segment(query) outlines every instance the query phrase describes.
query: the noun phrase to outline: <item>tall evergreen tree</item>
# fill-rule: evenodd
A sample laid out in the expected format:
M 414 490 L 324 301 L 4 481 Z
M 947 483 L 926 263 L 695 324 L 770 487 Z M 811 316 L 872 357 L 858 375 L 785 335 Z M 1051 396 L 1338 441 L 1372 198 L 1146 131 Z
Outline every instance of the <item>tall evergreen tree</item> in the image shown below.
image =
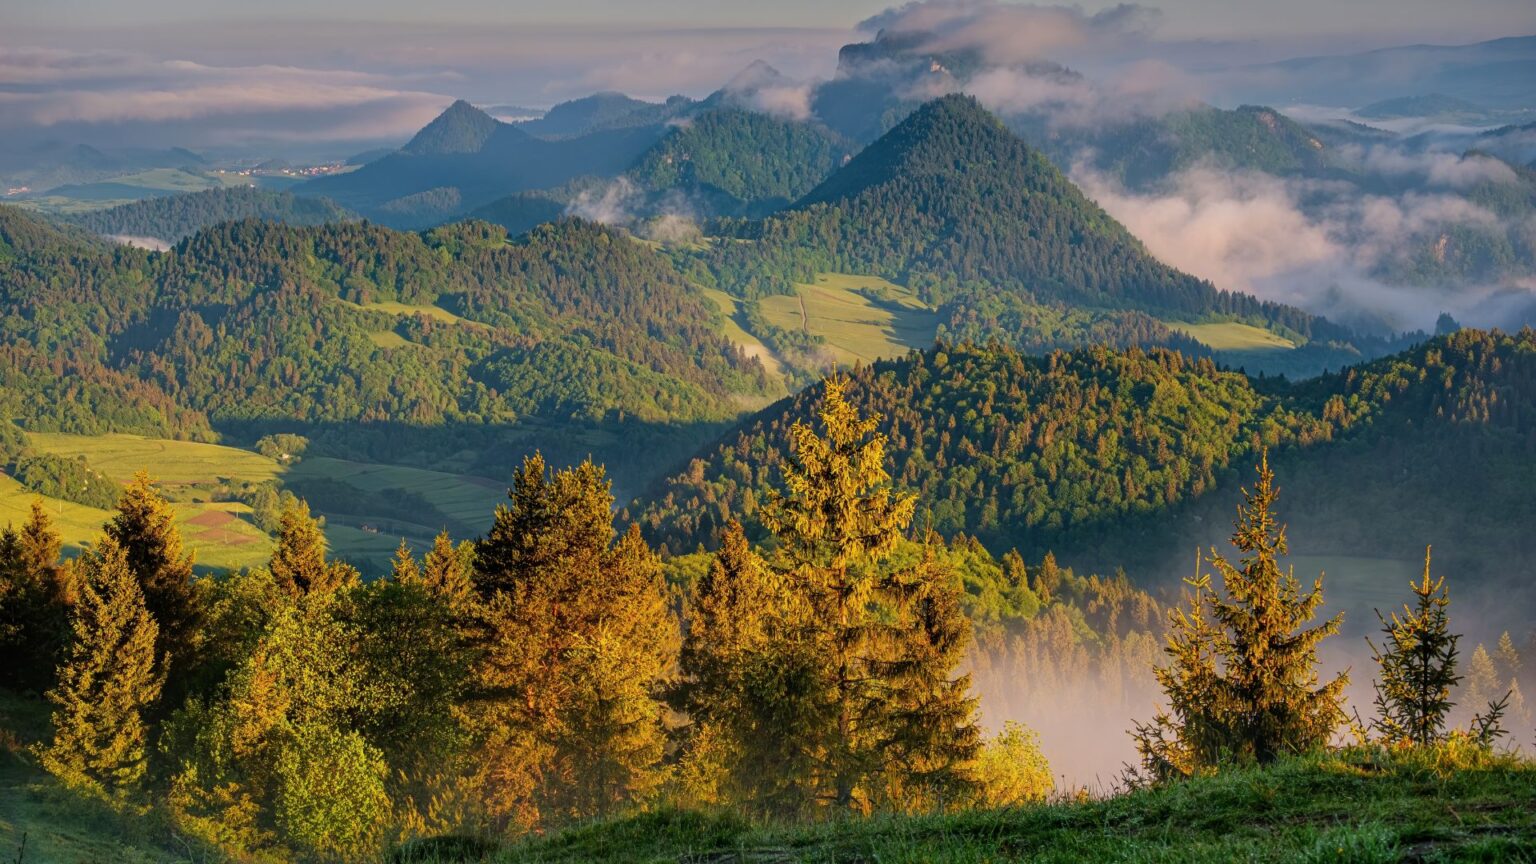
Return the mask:
M 810 700 L 796 715 L 815 716 L 824 711 L 830 721 L 809 742 L 818 750 L 825 801 L 838 809 L 867 809 L 875 803 L 878 784 L 902 777 L 896 761 L 908 754 L 888 744 L 899 738 L 929 759 L 951 746 L 975 752 L 975 733 L 970 704 L 938 684 L 954 670 L 949 645 L 938 650 L 939 661 L 925 665 L 924 658 L 949 639 L 949 622 L 921 621 L 916 597 L 931 601 L 943 595 L 938 583 L 953 577 L 931 563 L 905 572 L 894 571 L 887 560 L 913 516 L 915 497 L 893 491 L 885 465 L 885 437 L 877 433 L 878 417 L 861 418 L 846 397 L 848 381 L 836 377 L 826 380 L 817 425 L 798 422 L 790 430 L 790 452 L 783 470 L 783 491 L 770 494 L 763 517 L 778 539 L 775 564 L 803 605 L 803 619 L 794 623 L 821 662 L 816 686 L 784 698 Z M 930 690 L 916 698 L 938 697 L 925 709 L 902 701 L 915 694 L 899 693 L 902 675 L 917 675 Z M 933 733 L 925 744 L 910 733 L 920 725 Z M 942 772 L 956 777 L 951 763 Z M 924 783 L 938 783 L 936 774 Z
M 155 647 L 159 629 L 145 606 L 144 596 L 123 548 L 108 535 L 83 559 L 80 597 L 73 614 L 74 643 L 68 660 L 60 671 L 58 685 L 47 696 L 54 706 L 52 742 L 38 751 L 43 766 L 73 788 L 119 797 L 133 790 L 145 776 L 148 733 L 144 716 L 158 701 L 164 677 Z
M 1190 611 L 1176 610 L 1166 651 L 1170 662 L 1157 673 L 1170 706 L 1148 724 L 1139 724 L 1133 732 L 1146 767 L 1154 777 L 1185 775 L 1217 766 L 1225 761 L 1269 763 L 1282 755 L 1322 747 L 1343 720 L 1342 695 L 1347 673 L 1321 684 L 1316 666 L 1318 643 L 1339 630 L 1343 615 L 1308 627 L 1323 600 L 1321 576 L 1306 593 L 1290 570 L 1281 571 L 1279 561 L 1287 552 L 1286 534 L 1273 509 L 1279 494 L 1265 453 L 1258 468 L 1258 482 L 1239 507 L 1231 543 L 1242 554 L 1235 566 L 1213 548 L 1207 559 L 1221 582 L 1217 589 L 1207 576 L 1197 576 Z
M 606 813 L 643 798 L 659 778 L 664 709 L 659 697 L 677 646 L 676 622 L 670 613 L 658 563 L 634 530 L 614 544 L 612 496 L 604 471 L 590 462 L 551 474 L 540 456 L 527 458 L 515 478 L 509 505 L 498 508 L 492 529 L 475 549 L 474 585 L 482 600 L 483 641 L 477 675 L 481 696 L 474 705 L 488 805 L 491 815 L 533 826 Z
M 302 597 L 313 593 L 328 594 L 358 582 L 358 573 L 343 562 L 328 562 L 325 556 L 326 542 L 318 521 L 313 518 L 306 502 L 296 499 L 285 506 L 281 514 L 276 548 L 269 564 L 270 575 L 291 597 Z
M 105 533 L 122 548 L 143 592 L 145 604 L 159 629 L 156 653 L 167 662 L 169 697 L 178 703 L 187 673 L 198 661 L 205 617 L 203 599 L 194 581 L 193 556 L 183 552 L 182 539 L 170 505 L 154 488 L 147 472 L 139 471 L 125 489 L 118 503 L 117 513 L 105 527 Z
M 1430 552 L 1427 547 L 1422 581 L 1412 586 L 1416 604 L 1387 619 L 1377 612 L 1385 638 L 1382 649 L 1370 644 L 1381 675 L 1375 684 L 1377 715 L 1372 726 L 1390 741 L 1429 745 L 1443 737 L 1447 717 L 1454 705 L 1450 695 L 1461 679 L 1456 672 L 1458 635 L 1449 631 L 1448 609 L 1449 599 L 1444 577 L 1432 582 Z
M 0 665 L 0 685 L 23 690 L 44 691 L 53 685 L 57 666 L 64 657 L 69 641 L 69 609 L 74 593 L 70 579 L 70 569 L 60 564 L 62 542 L 40 500 L 33 500 L 27 521 L 19 529 L 9 526 L 0 535 L 0 651 L 8 660 Z

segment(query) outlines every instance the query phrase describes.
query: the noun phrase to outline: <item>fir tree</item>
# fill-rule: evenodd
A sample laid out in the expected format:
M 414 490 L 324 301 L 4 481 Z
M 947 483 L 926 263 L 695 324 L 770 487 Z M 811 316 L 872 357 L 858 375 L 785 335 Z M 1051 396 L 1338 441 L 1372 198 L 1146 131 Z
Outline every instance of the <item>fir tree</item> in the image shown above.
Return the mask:
M 8 526 L 0 535 L 0 651 L 8 660 L 0 665 L 0 684 L 16 689 L 43 692 L 53 685 L 56 668 L 64 657 L 69 641 L 69 608 L 75 593 L 69 580 L 70 569 L 60 565 L 62 542 L 40 500 L 33 500 L 28 519 L 19 529 Z
M 1450 632 L 1447 610 L 1449 599 L 1444 577 L 1431 582 L 1430 551 L 1427 547 L 1422 581 L 1411 586 L 1417 602 L 1412 608 L 1405 605 L 1402 615 L 1394 613 L 1389 621 L 1377 611 L 1385 635 L 1384 650 L 1371 643 L 1372 651 L 1380 669 L 1380 679 L 1375 683 L 1377 715 L 1373 727 L 1390 741 L 1427 745 L 1443 737 L 1447 716 L 1454 705 L 1450 695 L 1461 679 L 1456 673 L 1458 635 Z
M 885 466 L 885 437 L 877 433 L 878 417 L 861 418 L 846 398 L 847 380 L 827 379 L 818 416 L 820 429 L 798 421 L 790 430 L 790 454 L 783 470 L 783 491 L 770 494 L 763 518 L 778 539 L 776 566 L 803 605 L 801 620 L 792 623 L 821 665 L 815 685 L 783 697 L 806 702 L 790 712 L 801 717 L 828 716 L 828 724 L 805 742 L 818 754 L 825 801 L 840 809 L 866 809 L 874 804 L 879 782 L 911 782 L 926 767 L 943 766 L 922 781 L 933 788 L 959 779 L 954 762 L 942 754 L 952 748 L 976 752 L 974 723 L 962 680 L 957 691 L 947 685 L 954 657 L 946 640 L 967 644 L 968 635 L 948 632 L 953 622 L 923 615 L 941 610 L 942 582 L 953 577 L 929 560 L 909 572 L 892 572 L 887 559 L 913 517 L 915 498 L 893 491 Z M 926 692 L 902 695 L 898 681 L 905 674 L 922 679 Z M 900 771 L 898 759 L 920 753 L 924 756 Z M 889 745 L 899 739 L 909 750 Z M 927 740 L 912 732 L 924 728 Z
M 671 615 L 658 562 L 635 530 L 614 543 L 612 496 L 603 470 L 589 462 L 550 474 L 539 456 L 527 458 L 515 478 L 510 505 L 498 508 L 494 525 L 475 550 L 474 582 L 481 599 L 483 641 L 477 675 L 481 696 L 475 708 L 484 784 L 491 815 L 532 826 L 612 812 L 645 796 L 660 780 L 664 710 L 659 698 L 677 647 L 676 621 Z
M 1235 566 L 1213 548 L 1207 560 L 1220 578 L 1219 591 L 1206 576 L 1197 575 L 1190 609 L 1175 611 L 1166 652 L 1170 662 L 1156 673 L 1170 704 L 1149 724 L 1140 724 L 1132 731 L 1149 773 L 1156 778 L 1188 775 L 1230 761 L 1268 763 L 1285 754 L 1322 747 L 1343 719 L 1342 691 L 1348 680 L 1345 674 L 1321 684 L 1316 668 L 1318 643 L 1339 630 L 1342 616 L 1308 627 L 1323 599 L 1321 577 L 1304 593 L 1292 572 L 1280 570 L 1279 559 L 1287 553 L 1286 535 L 1273 510 L 1278 494 L 1265 454 L 1258 468 L 1258 482 L 1238 510 L 1232 544 L 1242 555 Z
M 311 515 L 307 503 L 296 499 L 284 508 L 281 515 L 276 548 L 269 565 L 270 574 L 289 596 L 297 598 L 312 594 L 329 594 L 356 583 L 358 576 L 355 570 L 342 562 L 327 562 L 325 557 L 326 543 L 319 524 Z
M 1479 706 L 1495 702 L 1504 692 L 1497 669 L 1491 656 L 1483 644 L 1478 644 L 1470 658 L 1466 680 L 1466 703 L 1471 706 Z
M 193 556 L 183 552 L 182 541 L 171 507 L 155 490 L 147 473 L 140 470 L 126 488 L 118 503 L 118 512 L 105 527 L 105 531 L 124 551 L 143 592 L 145 604 L 159 629 L 156 652 L 167 664 L 170 700 L 179 702 L 187 674 L 199 658 L 205 615 L 202 598 L 194 581 Z
M 163 682 L 163 671 L 155 650 L 158 629 L 145 604 L 143 594 L 123 548 L 108 535 L 84 559 L 80 598 L 73 615 L 74 645 L 48 700 L 55 705 L 52 742 L 38 752 L 43 766 L 73 788 L 121 798 L 137 787 L 145 775 L 147 738 L 145 714 L 157 704 Z

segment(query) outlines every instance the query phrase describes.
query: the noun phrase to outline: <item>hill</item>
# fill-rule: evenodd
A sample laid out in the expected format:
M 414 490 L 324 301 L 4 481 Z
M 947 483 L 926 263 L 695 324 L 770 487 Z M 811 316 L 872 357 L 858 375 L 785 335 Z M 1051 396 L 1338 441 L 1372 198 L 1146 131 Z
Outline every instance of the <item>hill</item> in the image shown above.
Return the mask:
M 172 244 L 202 229 L 218 223 L 251 218 L 296 225 L 314 225 L 357 218 L 328 200 L 300 197 L 288 192 L 277 192 L 248 187 L 231 187 L 148 199 L 68 217 L 68 221 L 96 234 L 160 239 Z
M 506 470 L 504 447 L 542 447 L 565 458 L 605 452 L 616 477 L 635 483 L 625 453 L 682 454 L 715 424 L 737 414 L 737 400 L 767 386 L 761 365 L 742 356 L 723 335 L 717 306 L 679 275 L 665 256 L 608 229 L 572 220 L 546 227 L 513 244 L 500 228 L 469 222 L 419 236 L 355 222 L 305 227 L 242 220 L 205 229 L 162 256 L 85 242 L 8 208 L 0 215 L 0 314 L 13 322 L 0 339 L 7 360 L 0 375 L 0 401 L 26 429 L 83 433 L 130 432 L 161 437 L 210 437 L 218 433 L 249 441 L 268 431 L 303 431 L 328 455 L 492 472 Z M 657 470 L 635 463 L 642 476 Z
M 1428 756 L 1363 750 L 1283 762 L 1271 768 L 1233 771 L 1176 785 L 1091 800 L 949 815 L 863 819 L 806 827 L 755 826 L 738 819 L 687 812 L 664 811 L 584 826 L 517 845 L 483 860 L 511 862 L 828 861 L 1235 861 L 1353 861 L 1522 860 L 1536 854 L 1536 819 L 1525 803 L 1536 791 L 1536 769 L 1530 761 L 1504 756 L 1473 759 L 1460 770 L 1437 769 Z
M 439 223 L 515 192 L 553 187 L 584 175 L 613 176 L 622 172 L 663 135 L 659 125 L 598 131 L 558 141 L 541 139 L 527 132 L 524 124 L 505 124 L 460 100 L 425 127 L 401 150 L 371 161 L 351 172 L 314 178 L 294 190 L 303 195 L 329 198 L 370 218 L 397 227 L 421 227 Z
M 1310 554 L 1350 554 L 1407 560 L 1432 541 L 1462 573 L 1509 583 L 1501 568 L 1474 563 L 1493 549 L 1516 571 L 1536 560 L 1536 544 L 1504 531 L 1510 518 L 1536 518 L 1536 509 L 1522 490 L 1536 478 L 1528 455 L 1536 445 L 1536 331 L 1510 335 L 1467 330 L 1359 367 L 1299 384 L 1256 380 L 1169 352 L 1092 348 L 1033 357 L 999 347 L 942 346 L 853 372 L 853 391 L 860 411 L 879 413 L 893 453 L 892 477 L 924 501 L 918 521 L 946 536 L 973 535 L 1000 553 L 1013 546 L 1032 559 L 1049 551 L 1086 568 L 1160 569 L 1194 544 L 1219 541 L 1239 477 L 1262 447 L 1272 450 L 1288 494 L 1308 505 L 1290 516 L 1295 536 L 1306 537 Z M 755 527 L 758 501 L 777 478 L 791 423 L 808 416 L 819 391 L 813 387 L 745 421 L 630 508 L 651 538 L 678 550 L 709 542 L 729 517 Z
M 1466 100 L 1443 94 L 1432 93 L 1415 96 L 1402 96 L 1377 101 L 1355 110 L 1355 114 L 1366 119 L 1426 118 L 1459 119 L 1485 119 L 1490 112 L 1488 108 Z
M 842 163 L 852 148 L 838 136 L 822 127 L 729 107 L 703 112 L 672 131 L 642 157 L 628 176 L 652 190 L 676 190 L 699 201 L 708 213 L 719 214 L 765 213 L 786 206 L 811 190 Z
M 789 210 L 758 222 L 723 223 L 719 230 L 736 241 L 713 245 L 704 257 L 721 289 L 747 299 L 791 292 L 791 283 L 811 283 L 817 273 L 834 272 L 875 276 L 905 286 L 941 314 L 941 336 L 959 339 L 1001 339 L 1017 345 L 1083 344 L 1091 332 L 1095 341 L 1189 345 L 1156 318 L 1186 321 L 1220 318 L 1246 321 L 1304 344 L 1310 340 L 1348 343 L 1353 334 L 1298 310 L 1224 291 L 1156 261 L 1128 231 L 1087 198 L 1040 152 L 1030 147 L 967 96 L 948 96 L 923 106 L 825 180 Z M 1056 328 L 1039 326 L 1045 319 L 1055 319 Z
M 532 135 L 552 139 L 576 137 L 600 131 L 659 125 L 686 112 L 693 103 L 685 97 L 675 96 L 663 103 L 646 102 L 614 91 L 606 91 L 554 105 L 539 118 L 521 123 L 520 128 Z

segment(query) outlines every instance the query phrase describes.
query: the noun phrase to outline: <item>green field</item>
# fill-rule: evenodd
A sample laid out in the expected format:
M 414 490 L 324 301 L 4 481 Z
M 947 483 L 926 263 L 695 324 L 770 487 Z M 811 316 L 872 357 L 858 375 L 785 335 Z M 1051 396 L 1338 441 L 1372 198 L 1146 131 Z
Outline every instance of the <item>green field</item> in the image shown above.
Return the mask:
M 1183 333 L 1215 351 L 1291 350 L 1297 347 L 1293 342 L 1262 328 L 1235 322 L 1226 322 L 1195 324 L 1180 322 L 1167 322 L 1170 328 Z
M 391 301 L 384 301 L 365 304 L 357 304 L 346 301 L 341 301 L 352 307 L 368 311 L 380 312 L 403 317 L 421 315 L 444 323 L 474 326 L 487 326 L 483 324 L 465 319 L 437 306 L 429 304 L 408 304 Z
M 814 284 L 796 284 L 796 295 L 765 297 L 761 302 L 762 313 L 773 325 L 790 330 L 801 330 L 822 337 L 829 361 L 842 365 L 904 355 L 909 349 L 930 347 L 934 339 L 938 322 L 937 315 L 905 288 L 878 277 L 828 273 L 818 275 Z
M 782 381 L 784 369 L 780 361 L 767 346 L 741 326 L 736 317 L 739 313 L 739 305 L 737 300 L 719 289 L 700 289 L 705 295 L 716 304 L 724 318 L 723 334 L 746 353 L 749 357 L 757 357 L 771 376 Z
M 421 546 L 446 526 L 459 537 L 488 525 L 497 504 L 505 500 L 505 486 L 487 479 L 400 466 L 382 465 L 311 456 L 290 467 L 248 450 L 214 444 L 153 439 L 132 435 L 82 436 L 33 432 L 28 439 L 40 451 L 67 456 L 84 456 L 94 468 L 123 483 L 141 469 L 148 471 L 173 505 L 187 547 L 196 553 L 199 566 L 215 569 L 236 569 L 263 563 L 270 557 L 271 539 L 252 524 L 248 506 L 229 499 L 240 484 L 278 480 L 302 495 L 305 482 L 327 481 L 343 484 L 363 496 L 406 490 L 424 498 L 441 518 L 429 510 L 418 520 L 377 518 L 315 506 L 315 513 L 327 517 L 326 535 L 334 554 L 363 565 L 387 561 L 402 538 Z M 43 499 L 72 550 L 94 539 L 111 512 L 54 499 Z M 0 474 L 0 524 L 22 522 L 35 495 L 9 477 Z

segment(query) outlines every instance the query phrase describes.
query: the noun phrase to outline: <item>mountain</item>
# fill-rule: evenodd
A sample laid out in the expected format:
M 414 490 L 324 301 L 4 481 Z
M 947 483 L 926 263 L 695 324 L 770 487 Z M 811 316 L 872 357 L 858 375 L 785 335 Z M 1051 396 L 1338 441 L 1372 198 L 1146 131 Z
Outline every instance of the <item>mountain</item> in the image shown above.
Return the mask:
M 325 199 L 309 198 L 249 187 L 230 187 L 148 199 L 66 217 L 68 221 L 96 234 L 159 239 L 171 244 L 213 224 L 244 219 L 258 219 L 295 225 L 312 225 L 355 219 L 354 215 Z
M 1424 118 L 1457 121 L 1475 121 L 1485 119 L 1490 113 L 1488 108 L 1466 100 L 1443 94 L 1433 93 L 1416 96 L 1402 96 L 1378 101 L 1357 109 L 1354 113 L 1359 117 L 1372 119 Z
M 1394 356 L 1299 384 L 1259 380 L 1165 351 L 1087 349 L 1029 357 L 1007 348 L 949 345 L 853 371 L 851 392 L 859 411 L 879 413 L 896 486 L 918 493 L 921 524 L 947 536 L 972 535 L 999 552 L 1016 546 L 1031 561 L 1048 551 L 1081 566 L 1161 567 L 1196 544 L 1217 542 L 1229 521 L 1237 484 L 1248 478 L 1260 447 L 1269 448 L 1292 506 L 1285 511 L 1293 532 L 1313 554 L 1329 553 L 1411 560 L 1429 542 L 1453 569 L 1481 559 L 1476 575 L 1506 584 L 1536 563 L 1536 538 L 1509 534 L 1507 525 L 1536 518 L 1536 504 L 1525 491 L 1536 475 L 1536 332 L 1459 331 Z M 630 511 L 653 540 L 681 550 L 709 542 L 730 517 L 759 530 L 759 502 L 778 478 L 792 423 L 810 418 L 820 390 L 814 386 L 751 417 L 630 506 Z
M 1123 227 L 1082 194 L 1042 153 L 1028 146 L 968 96 L 947 96 L 922 106 L 786 211 L 759 222 L 728 225 L 724 229 L 752 242 L 718 244 L 705 253 L 719 286 L 747 299 L 791 292 L 791 282 L 811 282 L 818 272 L 867 274 L 905 286 L 949 321 L 940 331 L 956 338 L 1028 340 L 1040 307 L 1094 312 L 1094 317 L 1076 322 L 1091 325 L 1110 317 L 1141 333 L 1147 327 L 1127 321 L 1136 315 L 1188 321 L 1219 317 L 1240 319 L 1306 340 L 1349 341 L 1348 332 L 1297 310 L 1222 290 L 1158 262 Z
M 11 146 L 0 151 L 0 178 L 6 186 L 29 186 L 35 195 L 65 185 L 96 183 L 126 174 L 162 168 L 196 170 L 206 167 L 206 161 L 199 155 L 183 148 L 152 149 L 148 148 L 102 148 L 59 141 L 47 141 L 27 146 Z
M 578 459 L 587 452 L 606 453 L 617 476 L 630 483 L 657 470 L 645 459 L 621 466 L 635 447 L 656 454 L 687 452 L 715 423 L 737 416 L 739 400 L 758 398 L 766 387 L 761 365 L 744 357 L 724 338 L 715 306 L 679 274 L 666 256 L 607 228 L 570 220 L 541 228 L 514 244 L 502 230 L 482 223 L 458 224 L 420 235 L 359 223 L 294 226 L 255 221 L 226 222 L 196 233 L 164 255 L 111 246 L 56 229 L 12 208 L 0 208 L 0 316 L 11 322 L 0 336 L 7 371 L 0 381 L 4 414 L 31 430 L 138 433 L 168 437 L 231 435 L 242 441 L 268 431 L 302 431 L 339 454 L 397 459 L 433 467 L 444 459 L 475 462 L 493 476 L 504 472 L 508 449 L 536 448 Z
M 417 156 L 436 156 L 480 152 L 503 125 L 486 113 L 474 107 L 464 100 L 457 100 L 413 137 L 399 152 Z
M 525 131 L 526 124 L 505 124 L 462 101 L 455 103 L 420 131 L 403 149 L 371 161 L 351 172 L 315 178 L 297 188 L 299 194 L 330 199 L 365 216 L 395 227 L 421 227 L 442 222 L 511 193 L 557 186 L 582 175 L 613 176 L 625 170 L 664 134 L 660 125 L 600 131 L 558 141 L 540 139 Z
M 658 125 L 683 114 L 694 103 L 685 97 L 675 96 L 662 103 L 645 102 L 617 92 L 606 91 L 555 105 L 540 118 L 519 123 L 520 128 L 532 135 L 553 139 L 577 137 L 595 132 Z
M 628 175 L 643 187 L 656 191 L 677 191 L 695 200 L 710 214 L 736 214 L 776 210 L 803 196 L 841 165 L 853 149 L 851 145 L 824 127 L 730 107 L 706 111 L 674 129 L 642 156 Z
M 1082 162 L 1133 189 L 1154 189 L 1179 171 L 1199 165 L 1209 168 L 1255 170 L 1279 176 L 1319 176 L 1334 166 L 1330 148 L 1318 134 L 1271 108 L 1250 105 L 1231 110 L 1202 106 L 1156 116 L 1088 126 L 1068 126 L 1054 122 L 1048 114 L 1027 114 L 1008 118 L 1009 126 L 1031 143 L 1045 151 L 1059 166 Z
M 1304 104 L 1346 106 L 1362 106 L 1398 97 L 1405 93 L 1433 93 L 1494 108 L 1525 109 L 1536 107 L 1536 35 L 1514 36 L 1465 45 L 1408 45 L 1354 54 L 1297 58 L 1279 62 L 1213 72 L 1209 80 L 1231 98 L 1275 104 Z

